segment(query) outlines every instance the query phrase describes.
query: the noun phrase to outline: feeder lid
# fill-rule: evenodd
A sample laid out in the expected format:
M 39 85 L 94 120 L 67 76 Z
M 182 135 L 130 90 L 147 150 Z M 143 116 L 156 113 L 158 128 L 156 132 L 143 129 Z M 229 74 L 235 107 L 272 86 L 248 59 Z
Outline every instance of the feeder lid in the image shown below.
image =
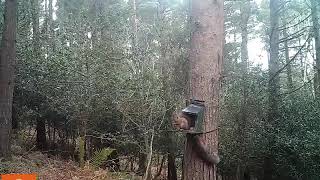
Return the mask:
M 191 104 L 184 109 L 182 111 L 189 114 L 196 115 L 200 112 L 203 111 L 203 106 L 199 105 Z

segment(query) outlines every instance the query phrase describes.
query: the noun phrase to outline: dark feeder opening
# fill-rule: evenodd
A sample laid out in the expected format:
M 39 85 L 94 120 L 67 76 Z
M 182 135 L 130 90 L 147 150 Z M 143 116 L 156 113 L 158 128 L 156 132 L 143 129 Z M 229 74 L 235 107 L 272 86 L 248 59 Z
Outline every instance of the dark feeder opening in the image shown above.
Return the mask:
M 191 100 L 191 102 L 186 108 L 182 110 L 183 114 L 187 115 L 191 120 L 190 125 L 190 132 L 188 133 L 202 133 L 203 129 L 203 125 L 204 111 L 205 108 L 204 103 L 206 101 L 196 100 Z

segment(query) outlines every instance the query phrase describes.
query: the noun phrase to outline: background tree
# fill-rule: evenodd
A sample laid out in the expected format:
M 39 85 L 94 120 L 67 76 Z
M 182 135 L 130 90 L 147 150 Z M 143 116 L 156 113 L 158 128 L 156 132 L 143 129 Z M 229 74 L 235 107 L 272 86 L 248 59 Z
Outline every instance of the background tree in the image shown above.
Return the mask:
M 319 97 L 319 83 L 320 81 L 319 74 L 320 59 L 319 61 L 320 53 L 320 43 L 319 36 L 320 36 L 319 32 L 320 30 L 319 19 L 318 12 L 319 14 L 318 8 L 319 5 L 317 1 L 313 0 L 311 0 L 311 13 L 313 26 L 313 30 L 315 42 L 315 80 L 315 93 L 317 100 Z
M 10 142 L 12 123 L 12 107 L 14 83 L 14 75 L 16 52 L 16 24 L 17 2 L 14 0 L 5 0 L 4 24 L 3 31 L 2 35 L 0 53 L 0 157 L 6 158 L 10 153 Z

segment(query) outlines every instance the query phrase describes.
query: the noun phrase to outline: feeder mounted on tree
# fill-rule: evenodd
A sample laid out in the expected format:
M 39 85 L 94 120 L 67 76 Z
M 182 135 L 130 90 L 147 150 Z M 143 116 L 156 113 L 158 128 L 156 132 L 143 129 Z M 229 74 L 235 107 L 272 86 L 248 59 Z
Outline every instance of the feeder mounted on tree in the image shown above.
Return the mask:
M 191 102 L 186 108 L 182 110 L 183 113 L 188 116 L 191 120 L 190 128 L 196 133 L 202 133 L 203 131 L 203 125 L 204 111 L 205 107 L 204 105 L 204 101 L 196 100 L 191 100 Z

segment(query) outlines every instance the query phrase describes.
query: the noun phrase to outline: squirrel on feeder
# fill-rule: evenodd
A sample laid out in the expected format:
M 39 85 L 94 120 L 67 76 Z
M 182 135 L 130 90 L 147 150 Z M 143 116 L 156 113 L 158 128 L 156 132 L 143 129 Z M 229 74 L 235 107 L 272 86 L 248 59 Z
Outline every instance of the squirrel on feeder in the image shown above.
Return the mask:
M 199 135 L 190 134 L 189 133 L 187 137 L 191 139 L 192 145 L 195 151 L 198 156 L 199 157 L 207 163 L 212 164 L 217 164 L 221 161 L 220 160 L 219 156 L 215 154 L 213 155 L 211 155 L 207 148 L 205 146 L 203 142 L 201 142 L 201 139 Z M 183 113 L 179 113 L 179 114 L 174 113 L 173 116 L 173 125 L 176 129 L 181 130 L 193 130 L 193 127 L 190 127 L 191 122 L 192 120 L 190 117 Z

